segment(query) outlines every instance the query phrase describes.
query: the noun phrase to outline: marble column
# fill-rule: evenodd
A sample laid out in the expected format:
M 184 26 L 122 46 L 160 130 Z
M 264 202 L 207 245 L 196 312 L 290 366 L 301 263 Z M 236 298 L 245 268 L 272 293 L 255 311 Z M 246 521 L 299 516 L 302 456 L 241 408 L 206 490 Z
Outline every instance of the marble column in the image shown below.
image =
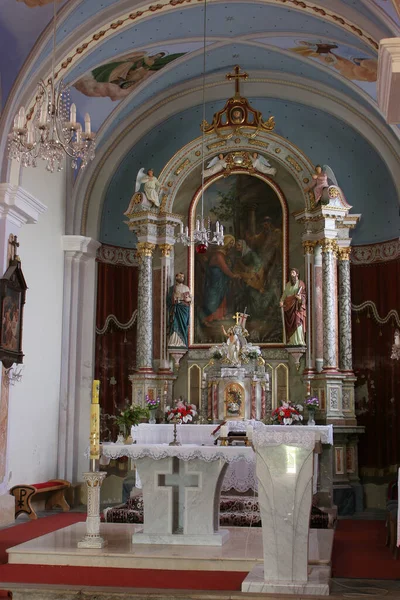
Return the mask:
M 314 256 L 314 268 L 313 291 L 313 349 L 314 361 L 317 372 L 321 372 L 323 367 L 323 299 L 322 284 L 322 255 L 321 246 L 318 244 L 315 249 Z
M 341 370 L 352 373 L 352 333 L 351 310 L 350 266 L 349 258 L 351 249 L 348 247 L 338 249 L 338 256 L 339 293 L 338 303 L 339 313 L 339 366 Z
M 41 214 L 46 211 L 47 207 L 21 187 L 10 183 L 0 183 L 0 276 L 2 276 L 9 266 L 9 240 L 11 235 L 18 235 L 23 225 L 37 223 Z M 0 370 L 1 377 L 0 394 L 0 527 L 14 522 L 15 508 L 15 499 L 7 493 L 9 477 L 8 452 L 7 454 L 9 422 L 9 402 L 13 398 L 4 366 Z
M 91 238 L 78 235 L 66 235 L 62 238 L 64 253 L 64 284 L 62 342 L 62 362 L 60 388 L 60 402 L 58 448 L 58 476 L 72 482 L 82 481 L 82 473 L 87 470 L 88 462 L 85 453 L 88 443 L 90 427 L 90 404 L 94 366 L 95 342 L 95 320 L 97 289 L 97 272 L 96 259 L 97 251 L 101 244 Z
M 303 243 L 305 258 L 305 279 L 307 299 L 306 302 L 307 319 L 306 328 L 306 342 L 307 346 L 306 357 L 306 370 L 310 371 L 314 369 L 315 365 L 313 358 L 312 343 L 311 318 L 311 310 L 314 302 L 313 293 L 313 275 L 314 253 L 315 242 L 306 240 Z
M 336 241 L 332 239 L 325 239 L 322 243 L 322 269 L 323 291 L 323 372 L 336 372 L 338 365 L 337 354 L 338 332 L 337 305 L 336 301 L 337 293 L 337 283 L 336 260 L 335 254 L 336 248 Z
M 167 339 L 168 317 L 166 304 L 166 300 L 169 288 L 173 284 L 172 269 L 173 256 L 172 258 L 173 244 L 164 243 L 159 245 L 161 253 L 161 317 L 160 322 L 161 326 L 160 337 L 160 365 L 159 372 L 164 371 L 171 372 L 169 359 L 168 361 L 167 345 L 168 341 Z
M 155 248 L 155 244 L 148 242 L 138 242 L 137 247 L 137 253 L 139 262 L 138 301 L 137 326 L 137 369 L 142 372 L 153 372 L 153 253 Z

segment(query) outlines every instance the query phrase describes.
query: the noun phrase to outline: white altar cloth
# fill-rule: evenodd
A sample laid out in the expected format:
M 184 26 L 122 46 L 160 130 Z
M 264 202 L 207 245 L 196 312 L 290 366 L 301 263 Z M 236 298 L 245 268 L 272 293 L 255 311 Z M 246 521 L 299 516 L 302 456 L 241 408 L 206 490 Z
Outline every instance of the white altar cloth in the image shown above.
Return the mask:
M 128 457 L 135 461 L 139 459 L 148 457 L 154 460 L 160 460 L 170 457 L 176 457 L 184 461 L 199 459 L 205 462 L 210 462 L 221 460 L 227 463 L 231 463 L 243 460 L 250 463 L 254 463 L 254 452 L 251 447 L 239 446 L 199 446 L 195 444 L 187 444 L 179 446 L 170 446 L 167 444 L 106 444 L 102 446 L 102 454 L 111 459 L 115 459 L 124 456 Z
M 254 456 L 252 460 L 239 460 L 229 464 L 222 485 L 222 491 L 226 492 L 233 489 L 238 492 L 243 493 L 249 490 L 257 490 L 257 480 L 255 472 L 255 461 Z M 166 444 L 173 440 L 173 424 L 153 424 L 143 423 L 131 428 L 132 439 L 138 444 Z M 216 424 L 183 424 L 177 426 L 177 440 L 182 444 L 213 445 L 215 437 L 211 433 L 219 426 Z M 303 425 L 297 426 L 291 425 L 290 429 L 294 434 L 297 430 L 300 433 L 315 431 L 320 435 L 322 444 L 333 445 L 333 426 L 310 426 L 305 430 Z M 246 431 L 247 425 L 252 425 L 254 429 L 266 426 L 258 420 L 245 420 L 241 421 L 229 420 L 227 424 L 229 431 Z M 286 427 L 279 425 L 267 425 L 268 431 L 276 431 L 282 433 Z M 136 487 L 141 488 L 141 478 L 137 476 Z M 314 491 L 317 491 L 317 477 L 314 477 Z M 315 463 L 316 475 L 318 467 L 317 459 Z

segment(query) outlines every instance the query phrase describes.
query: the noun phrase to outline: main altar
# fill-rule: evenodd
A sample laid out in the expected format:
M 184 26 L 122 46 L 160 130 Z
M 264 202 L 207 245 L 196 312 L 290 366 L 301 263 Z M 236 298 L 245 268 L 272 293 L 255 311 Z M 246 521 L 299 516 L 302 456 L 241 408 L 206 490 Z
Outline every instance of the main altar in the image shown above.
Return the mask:
M 163 419 L 164 408 L 181 398 L 196 405 L 202 423 L 256 419 L 269 422 L 272 412 L 284 402 L 303 403 L 307 397 L 318 397 L 319 405 L 315 416 L 318 424 L 333 424 L 334 440 L 332 456 L 334 488 L 353 494 L 356 508 L 362 509 L 362 494 L 358 473 L 357 447 L 362 428 L 356 425 L 352 355 L 350 271 L 351 232 L 359 220 L 329 165 L 315 165 L 293 142 L 277 135 L 273 115 L 264 118 L 240 92 L 241 72 L 237 66 L 229 77 L 235 81 L 235 94 L 228 99 L 224 107 L 201 125 L 201 135 L 178 150 L 154 179 L 159 194 L 155 203 L 145 201 L 151 188 L 135 192 L 125 214 L 127 227 L 136 235 L 139 276 L 137 326 L 136 370 L 129 376 L 132 386 L 132 403 L 144 406 L 146 397 L 160 398 L 159 420 Z M 137 189 L 144 180 L 142 168 L 137 180 Z M 199 236 L 203 230 L 208 237 L 205 244 Z

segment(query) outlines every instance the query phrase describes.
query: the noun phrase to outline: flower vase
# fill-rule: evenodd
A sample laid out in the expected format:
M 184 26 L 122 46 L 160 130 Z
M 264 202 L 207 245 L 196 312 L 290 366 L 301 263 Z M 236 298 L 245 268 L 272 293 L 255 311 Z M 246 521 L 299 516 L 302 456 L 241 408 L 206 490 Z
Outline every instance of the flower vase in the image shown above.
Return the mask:
M 149 423 L 152 424 L 156 424 L 156 415 L 157 409 L 150 409 L 150 414 Z
M 308 409 L 308 420 L 307 425 L 310 426 L 314 426 L 316 425 L 315 420 L 315 411 L 310 409 Z

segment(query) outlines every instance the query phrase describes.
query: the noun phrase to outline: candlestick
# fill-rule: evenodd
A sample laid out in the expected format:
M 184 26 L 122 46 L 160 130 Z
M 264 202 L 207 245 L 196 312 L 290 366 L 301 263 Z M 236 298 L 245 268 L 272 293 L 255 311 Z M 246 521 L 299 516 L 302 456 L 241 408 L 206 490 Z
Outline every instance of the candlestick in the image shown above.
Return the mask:
M 252 425 L 248 425 L 246 429 L 246 436 L 250 442 L 251 439 L 252 441 L 253 435 L 253 427 Z
M 225 438 L 229 437 L 228 436 L 228 426 L 226 425 L 222 425 L 220 429 L 220 437 Z
M 87 113 L 86 113 L 84 118 L 85 126 L 85 134 L 91 134 L 91 126 L 90 115 Z
M 100 417 L 99 394 L 100 380 L 94 380 L 92 387 L 92 397 L 90 417 L 90 459 L 93 461 L 99 460 L 100 456 Z
M 76 105 L 73 103 L 70 108 L 70 122 L 73 124 L 77 123 L 76 122 Z

